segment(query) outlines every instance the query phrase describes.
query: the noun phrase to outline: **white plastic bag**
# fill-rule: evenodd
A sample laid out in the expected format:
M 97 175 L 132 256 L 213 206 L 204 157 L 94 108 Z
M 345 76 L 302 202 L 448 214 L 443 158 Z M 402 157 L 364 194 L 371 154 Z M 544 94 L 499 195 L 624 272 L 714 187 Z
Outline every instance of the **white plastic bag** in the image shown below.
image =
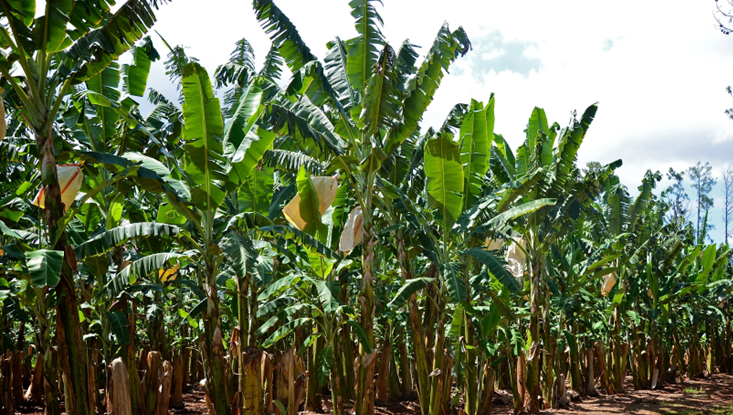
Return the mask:
M 617 279 L 615 273 L 610 273 L 605 276 L 603 285 L 602 286 L 602 292 L 603 296 L 607 296 L 611 291 L 615 285 L 617 281 Z
M 57 165 L 57 172 L 62 202 L 64 205 L 64 212 L 66 213 L 74 201 L 81 187 L 83 179 L 83 174 L 81 170 L 81 164 L 65 164 L 63 165 Z M 43 187 L 42 186 L 35 198 L 33 204 L 43 209 L 45 208 L 45 196 Z
M 361 207 L 356 207 L 350 212 L 339 242 L 339 251 L 346 252 L 353 250 L 362 240 L 363 236 L 363 217 Z
M 506 257 L 505 258 L 508 264 L 509 271 L 517 278 L 521 278 L 524 276 L 526 263 L 526 257 L 525 252 L 522 248 L 526 249 L 526 245 L 525 240 L 521 239 L 517 242 L 521 245 L 521 249 L 515 242 L 512 242 L 507 251 Z
M 335 199 L 338 188 L 338 176 L 331 177 L 325 176 L 312 176 L 311 179 L 313 183 L 319 199 L 319 211 L 322 216 L 331 205 Z M 306 224 L 300 214 L 300 195 L 296 194 L 296 196 L 287 204 L 283 210 L 283 214 L 290 223 L 301 231 L 305 228 Z

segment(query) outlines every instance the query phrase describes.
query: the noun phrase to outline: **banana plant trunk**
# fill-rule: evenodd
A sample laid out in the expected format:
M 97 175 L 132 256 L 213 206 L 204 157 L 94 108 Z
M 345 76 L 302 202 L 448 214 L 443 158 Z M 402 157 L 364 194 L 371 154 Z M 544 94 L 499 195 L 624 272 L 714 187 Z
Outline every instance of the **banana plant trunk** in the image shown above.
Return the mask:
M 443 378 L 450 379 L 451 372 L 445 373 L 448 368 L 444 363 L 445 355 L 443 351 L 443 347 L 445 336 L 445 317 L 446 315 L 444 295 L 439 294 L 438 315 L 438 321 L 436 330 L 433 354 L 433 371 L 431 374 L 431 385 L 429 393 L 430 399 L 430 415 L 440 415 L 444 404 L 443 397 Z
M 421 317 L 417 305 L 417 298 L 416 294 L 412 294 L 408 300 L 408 309 L 413 341 L 413 346 L 415 354 L 415 363 L 417 371 L 418 393 L 422 415 L 426 415 L 429 408 L 429 390 L 428 365 L 421 321 Z M 412 279 L 413 277 L 407 254 L 404 247 L 404 238 L 398 237 L 397 244 L 398 255 L 402 276 L 405 281 Z
M 469 315 L 464 310 L 465 334 L 465 344 L 472 347 L 467 347 L 465 353 L 465 412 L 470 415 L 479 415 L 479 401 L 478 396 L 480 379 L 479 381 L 477 370 L 477 351 L 478 349 L 474 343 L 475 334 L 473 325 Z
M 398 347 L 399 355 L 399 365 L 401 384 L 401 390 L 400 388 L 401 396 L 405 399 L 410 399 L 413 394 L 413 383 L 408 352 L 407 350 L 405 333 L 404 332 L 400 334 Z
M 483 368 L 482 389 L 481 387 L 482 393 L 481 406 L 479 414 L 482 415 L 489 415 L 491 412 L 492 403 L 494 395 L 494 387 L 496 380 L 496 374 L 493 368 L 489 367 L 489 362 L 487 361 Z
M 128 384 L 130 403 L 132 414 L 138 414 L 141 409 L 141 395 L 140 380 L 135 359 L 135 350 L 136 318 L 134 297 L 128 301 L 128 294 L 124 293 L 120 298 L 119 307 L 119 311 L 125 314 L 128 322 L 129 343 L 125 346 L 121 352 L 124 365 L 128 370 Z M 118 274 L 125 266 L 123 260 L 123 250 L 121 246 L 113 248 L 113 257 L 117 266 Z
M 263 389 L 261 383 L 261 354 L 260 350 L 254 347 L 247 347 L 240 355 L 240 375 L 239 377 L 240 399 L 242 406 L 242 415 L 261 415 L 263 412 Z
M 608 377 L 608 371 L 606 361 L 606 355 L 601 341 L 594 342 L 595 355 L 599 365 L 600 375 L 600 380 L 601 388 L 605 393 L 610 394 L 609 388 Z
M 61 190 L 59 184 L 52 135 L 46 136 L 42 133 L 36 132 L 36 141 L 41 153 L 39 159 L 42 160 L 41 172 L 45 201 L 44 216 L 48 229 L 49 240 L 56 241 L 53 250 L 61 251 L 65 254 L 59 282 L 55 289 L 59 303 L 57 307 L 57 336 L 60 364 L 69 386 L 70 395 L 65 399 L 70 405 L 65 408 L 68 415 L 95 415 L 94 393 L 90 388 L 88 365 L 87 354 L 82 340 L 83 336 L 80 326 L 78 300 L 72 273 L 76 271 L 76 258 L 73 249 L 68 245 L 65 229 L 59 222 L 64 215 L 64 206 L 61 199 Z
M 371 214 L 371 199 L 368 200 L 363 208 L 363 225 L 364 229 L 362 261 L 362 287 L 359 302 L 361 306 L 361 324 L 372 352 L 367 354 L 367 350 L 362 343 L 359 351 L 357 395 L 356 400 L 356 415 L 373 415 L 375 411 L 374 402 L 374 387 L 373 383 L 375 362 L 374 321 L 375 306 L 373 288 L 374 254 L 376 239 L 373 220 Z
M 341 364 L 339 367 L 342 372 L 342 383 L 341 388 L 343 398 L 349 400 L 354 397 L 355 383 L 353 348 L 353 344 L 349 335 L 349 331 L 347 327 L 342 327 L 339 331 L 339 336 L 341 337 L 341 341 L 339 347 L 342 353 L 339 357 Z
M 140 387 L 141 384 L 135 359 L 135 352 L 136 316 L 134 299 L 128 302 L 126 295 L 123 294 L 121 308 L 127 313 L 128 327 L 130 338 L 130 342 L 125 348 L 123 354 L 123 362 L 126 368 L 128 368 L 130 402 L 132 414 L 136 414 L 140 413 L 142 405 L 142 393 Z
M 58 355 L 53 349 L 51 342 L 51 326 L 49 321 L 45 317 L 45 313 L 43 310 L 44 315 L 39 320 L 39 327 L 42 339 L 41 341 L 42 357 L 42 372 L 44 379 L 43 386 L 39 389 L 43 390 L 46 406 L 46 413 L 49 415 L 60 415 L 60 406 L 58 384 Z M 33 384 L 37 384 L 35 378 Z M 40 365 L 37 361 L 36 366 Z M 43 308 L 45 310 L 45 303 Z M 37 369 L 35 373 L 39 372 Z
M 530 278 L 530 332 L 531 340 L 528 359 L 527 360 L 527 392 L 529 395 L 528 405 L 524 409 L 531 414 L 539 413 L 539 404 L 538 397 L 539 393 L 540 369 L 540 317 L 542 308 L 541 269 L 541 261 L 537 259 L 532 262 Z
M 622 344 L 620 331 L 621 331 L 620 311 L 618 305 L 614 310 L 613 348 L 612 353 L 612 370 L 613 386 L 614 393 L 624 393 L 625 362 L 623 355 L 624 346 Z
M 575 323 L 572 323 L 570 328 L 574 342 L 569 345 L 570 350 L 569 354 L 570 364 L 570 372 L 571 386 L 574 391 L 578 393 L 584 394 L 582 374 L 582 359 L 580 353 L 580 346 L 577 341 L 578 335 Z
M 306 387 L 306 399 L 305 406 L 306 410 L 311 410 L 318 413 L 322 412 L 322 403 L 318 394 L 320 386 L 319 383 L 318 376 L 309 376 Z M 308 368 L 308 372 L 314 374 L 317 372 L 318 363 L 318 359 L 321 354 L 324 347 L 322 339 L 316 339 L 309 349 L 307 354 Z M 319 330 L 318 326 L 315 326 L 316 334 Z
M 335 350 L 337 344 L 340 351 L 338 356 L 338 360 L 334 360 L 334 365 L 339 361 L 337 368 L 341 371 L 340 380 L 340 384 L 341 396 L 346 400 L 351 400 L 354 396 L 355 383 L 354 364 L 353 350 L 351 337 L 349 332 L 348 325 L 341 324 L 335 336 L 337 340 L 333 342 Z M 349 303 L 348 292 L 348 283 L 346 279 L 340 278 L 340 300 L 343 305 Z M 343 320 L 347 317 L 341 317 Z
M 514 408 L 514 413 L 517 414 L 523 412 L 526 400 L 526 355 L 524 350 L 522 349 L 516 359 L 512 359 L 512 361 L 509 365 L 510 371 L 512 389 Z M 516 367 L 516 370 L 512 372 L 512 367 Z
M 333 404 L 333 415 L 344 415 L 344 405 L 343 394 L 341 390 L 341 376 L 340 371 L 335 368 L 331 372 L 330 376 L 331 378 L 331 401 Z M 334 341 L 332 351 L 333 355 L 332 356 L 334 362 L 338 362 L 341 357 L 337 343 Z
M 376 385 L 376 399 L 384 403 L 388 402 L 390 397 L 389 394 L 389 382 L 391 353 L 391 347 L 390 324 L 385 322 L 383 326 L 384 330 L 385 336 L 380 352 L 378 355 L 378 373 Z
M 237 307 L 238 314 L 239 340 L 240 347 L 239 354 L 247 347 L 250 346 L 249 341 L 249 307 L 247 299 L 249 292 L 249 277 L 245 275 L 245 277 L 237 279 L 238 297 L 238 309 Z M 239 368 L 241 374 L 242 367 Z
M 207 307 L 204 320 L 204 333 L 205 337 L 202 348 L 206 366 L 207 395 L 217 415 L 229 415 L 229 400 L 227 394 L 227 381 L 226 383 L 224 348 L 222 334 L 220 326 L 220 309 L 216 281 L 216 275 L 213 269 L 207 269 L 207 286 L 205 291 L 207 295 Z
M 552 406 L 555 399 L 553 395 L 553 389 L 555 382 L 555 360 L 557 345 L 555 338 L 552 335 L 550 325 L 550 301 L 549 288 L 545 284 L 544 297 L 544 303 L 543 318 L 544 322 L 543 343 L 545 348 L 544 352 L 544 356 L 542 360 L 543 367 L 542 372 L 542 383 L 543 381 L 542 394 L 545 407 L 542 409 L 547 409 Z

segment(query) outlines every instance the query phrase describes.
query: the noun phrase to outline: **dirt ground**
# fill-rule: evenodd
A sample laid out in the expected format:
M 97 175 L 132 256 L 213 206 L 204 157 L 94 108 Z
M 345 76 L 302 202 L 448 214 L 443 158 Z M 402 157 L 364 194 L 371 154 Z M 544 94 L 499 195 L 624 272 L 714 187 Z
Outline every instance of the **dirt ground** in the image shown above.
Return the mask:
M 681 383 L 665 385 L 664 390 L 654 390 L 634 391 L 630 376 L 627 382 L 627 393 L 620 395 L 592 397 L 581 397 L 579 401 L 571 402 L 570 407 L 566 409 L 541 411 L 542 414 L 619 415 L 623 414 L 644 415 L 733 415 L 733 374 L 715 374 L 709 378 L 687 380 Z M 378 415 L 411 415 L 420 413 L 418 404 L 414 402 L 397 402 L 384 406 L 378 406 L 376 411 Z M 513 414 L 511 393 L 506 391 L 496 391 L 491 414 L 506 415 Z
M 665 385 L 664 390 L 654 391 L 633 391 L 630 384 L 627 394 L 595 397 L 583 397 L 578 401 L 571 403 L 568 409 L 542 411 L 543 414 L 584 414 L 613 415 L 622 414 L 645 415 L 733 415 L 733 374 L 715 374 L 709 378 L 687 380 L 681 383 Z M 184 408 L 170 410 L 168 415 L 197 415 L 207 413 L 202 388 L 194 388 L 184 395 Z M 376 411 L 377 415 L 412 415 L 420 413 L 418 405 L 414 402 L 393 402 L 386 405 L 378 405 Z M 511 396 L 503 391 L 497 391 L 492 408 L 492 414 L 507 415 L 512 414 Z M 39 415 L 43 414 L 43 409 L 36 406 L 15 405 L 16 414 Z M 300 415 L 315 415 L 315 412 L 301 412 Z
M 568 409 L 542 411 L 543 414 L 587 414 L 610 415 L 623 414 L 646 415 L 733 415 L 733 374 L 724 374 L 718 373 L 706 378 L 686 380 L 681 383 L 665 385 L 663 390 L 654 391 L 650 390 L 634 391 L 631 384 L 627 381 L 627 393 L 620 395 L 602 395 L 596 398 L 592 397 L 582 397 L 580 401 L 571 403 Z M 494 401 L 495 405 L 492 413 L 505 415 L 512 414 L 511 401 L 511 395 L 500 397 Z M 496 406 L 499 401 L 506 404 Z

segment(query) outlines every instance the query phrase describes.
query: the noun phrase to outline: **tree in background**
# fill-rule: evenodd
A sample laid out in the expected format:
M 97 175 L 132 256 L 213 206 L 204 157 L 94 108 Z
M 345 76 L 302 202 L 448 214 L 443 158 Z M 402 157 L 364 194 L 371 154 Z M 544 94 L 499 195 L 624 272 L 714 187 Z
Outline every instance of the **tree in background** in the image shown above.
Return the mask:
M 733 108 L 730 108 L 725 110 L 725 114 L 731 119 L 733 120 Z M 726 89 L 727 93 L 732 96 L 733 96 L 733 88 L 732 90 L 731 86 L 727 86 Z
M 709 229 L 712 229 L 713 225 L 708 224 L 705 220 L 705 228 L 701 234 L 702 213 L 713 207 L 714 203 L 713 199 L 708 195 L 717 181 L 712 174 L 712 168 L 707 161 L 704 166 L 699 162 L 694 166 L 690 167 L 687 172 L 692 182 L 692 186 L 696 192 L 697 221 L 696 228 L 696 240 L 700 243 L 700 236 L 706 234 Z
M 595 161 L 591 161 L 586 164 L 586 167 L 582 169 L 584 175 L 592 174 L 597 173 L 600 171 L 603 166 L 600 162 Z
M 728 244 L 728 238 L 733 232 L 731 228 L 733 225 L 733 167 L 727 166 L 722 172 L 723 188 L 724 192 L 723 207 L 723 213 L 722 217 L 724 226 L 724 242 Z
M 670 206 L 669 210 L 668 221 L 675 224 L 675 227 L 678 231 L 684 227 L 684 223 L 688 220 L 690 200 L 684 188 L 683 182 L 685 171 L 677 172 L 671 166 L 666 175 L 667 179 L 673 181 L 673 184 L 663 191 L 661 195 L 662 199 Z
M 716 10 L 714 10 L 714 14 L 715 18 L 719 25 L 719 29 L 723 34 L 728 35 L 733 31 L 733 27 L 731 27 L 731 23 L 733 23 L 733 1 L 729 0 L 721 1 L 715 0 L 715 4 Z

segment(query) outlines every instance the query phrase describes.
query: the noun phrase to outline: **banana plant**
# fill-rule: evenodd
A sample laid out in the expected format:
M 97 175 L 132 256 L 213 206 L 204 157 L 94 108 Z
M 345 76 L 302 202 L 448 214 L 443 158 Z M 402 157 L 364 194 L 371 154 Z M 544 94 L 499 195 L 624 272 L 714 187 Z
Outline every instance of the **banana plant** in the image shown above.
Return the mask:
M 623 392 L 623 380 L 626 366 L 622 336 L 624 316 L 634 300 L 641 301 L 648 297 L 641 287 L 667 275 L 669 266 L 673 265 L 682 243 L 678 239 L 662 221 L 664 204 L 660 204 L 652 192 L 660 175 L 649 171 L 645 174 L 636 199 L 632 200 L 615 175 L 610 176 L 604 186 L 605 192 L 595 206 L 597 228 L 599 245 L 608 247 L 608 257 L 613 258 L 613 264 L 617 270 L 615 277 L 619 280 L 608 295 L 611 300 L 607 312 L 614 324 L 611 331 L 613 349 L 609 367 L 612 382 L 608 388 L 618 393 Z M 650 263 L 647 257 L 652 253 L 655 257 L 652 263 L 661 265 L 656 268 L 653 273 L 646 271 Z M 638 387 L 647 387 L 651 377 L 637 380 Z M 630 289 L 639 293 L 640 297 L 625 297 Z M 646 349 L 646 340 L 643 345 L 637 353 Z M 635 373 L 647 372 L 634 367 Z M 656 306 L 649 304 L 656 311 Z M 644 275 L 648 278 L 637 278 Z
M 37 322 L 39 333 L 39 340 L 36 345 L 43 358 L 42 364 L 45 378 L 48 382 L 44 392 L 45 401 L 60 402 L 60 392 L 57 385 L 60 375 L 57 368 L 58 358 L 52 347 L 53 305 L 60 300 L 48 293 L 59 284 L 60 276 L 60 271 L 64 258 L 60 252 L 46 249 L 36 249 L 24 252 L 20 250 L 9 255 L 12 265 L 7 267 L 5 277 L 11 281 L 10 289 L 5 294 L 18 301 L 19 306 L 30 311 Z M 19 244 L 24 245 L 21 231 L 11 231 L 6 233 L 16 237 Z M 61 413 L 56 409 L 50 409 L 48 413 Z
M 173 261 L 192 261 L 199 275 L 199 289 L 208 293 L 205 325 L 206 341 L 202 342 L 207 365 L 213 369 L 207 373 L 210 396 L 220 410 L 229 402 L 223 382 L 223 365 L 219 364 L 223 358 L 223 343 L 212 339 L 221 335 L 217 286 L 218 267 L 222 263 L 218 253 L 224 248 L 221 227 L 214 225 L 223 217 L 244 213 L 258 198 L 267 197 L 268 173 L 270 194 L 272 190 L 272 170 L 255 168 L 275 136 L 255 125 L 260 116 L 261 83 L 266 83 L 265 78 L 253 79 L 242 87 L 240 98 L 225 126 L 220 108 L 205 70 L 175 47 L 166 62 L 172 79 L 180 80 L 183 99 L 182 111 L 174 104 L 151 92 L 151 96 L 158 104 L 146 118 L 140 117 L 134 104 L 119 101 L 120 94 L 114 90 L 116 72 L 110 69 L 100 77 L 105 95 L 90 88 L 81 92 L 76 107 L 81 129 L 91 137 L 102 136 L 105 122 L 120 122 L 119 145 L 109 147 L 115 140 L 98 140 L 92 151 L 80 152 L 82 158 L 113 173 L 131 172 L 144 191 L 164 192 L 166 204 L 157 197 L 143 192 L 141 201 L 152 197 L 160 207 L 142 216 L 145 222 L 156 220 L 173 227 L 179 243 L 194 250 L 156 253 L 132 262 L 130 269 L 119 272 L 106 284 L 105 290 L 115 294 L 132 282 L 137 275 L 144 275 Z M 140 96 L 144 93 L 146 76 L 151 62 L 157 55 L 147 42 L 133 50 L 133 63 L 123 68 L 123 89 Z M 142 222 L 143 234 L 129 235 L 138 237 L 160 228 Z M 194 232 L 176 230 L 188 220 Z M 271 63 L 265 74 L 276 71 L 277 63 Z M 174 154 L 183 152 L 183 160 L 178 160 Z M 114 149 L 117 155 L 104 152 Z M 115 194 L 120 195 L 121 188 L 117 188 Z
M 272 236 L 285 235 L 285 240 L 294 240 L 295 244 L 273 244 L 271 248 L 279 252 L 282 257 L 281 262 L 291 264 L 287 267 L 281 264 L 277 273 L 284 277 L 271 280 L 259 295 L 259 300 L 265 301 L 257 312 L 258 317 L 270 317 L 257 330 L 257 337 L 266 337 L 262 347 L 270 347 L 283 342 L 294 331 L 310 333 L 300 349 L 308 349 L 309 372 L 307 406 L 317 408 L 314 392 L 330 378 L 334 414 L 343 412 L 343 404 L 348 396 L 342 386 L 344 382 L 344 366 L 348 367 L 352 362 L 342 357 L 342 350 L 350 347 L 347 343 L 341 344 L 341 331 L 352 329 L 362 342 L 366 340 L 364 331 L 355 319 L 356 315 L 353 307 L 340 301 L 343 281 L 339 281 L 340 277 L 350 272 L 351 261 L 330 248 L 337 240 L 339 225 L 343 222 L 346 187 L 342 186 L 336 195 L 335 205 L 324 211 L 326 200 L 322 202 L 306 166 L 301 166 L 294 183 L 297 188 L 302 231 L 292 226 L 273 225 L 262 227 L 258 230 Z M 297 402 L 288 401 L 288 413 L 294 413 Z M 295 335 L 296 345 L 300 336 Z
M 37 14 L 34 2 L 3 1 L 1 14 L 8 23 L 0 32 L 3 46 L 10 52 L 0 57 L 0 72 L 6 96 L 13 104 L 13 112 L 22 119 L 35 139 L 46 203 L 44 210 L 47 226 L 48 248 L 65 253 L 59 285 L 55 288 L 60 300 L 58 304 L 59 322 L 57 329 L 65 334 L 56 338 L 64 341 L 58 345 L 64 360 L 61 366 L 71 386 L 66 409 L 69 414 L 94 414 L 93 394 L 89 389 L 87 359 L 80 329 L 76 287 L 73 278 L 73 250 L 69 249 L 64 227 L 59 224 L 64 212 L 56 169 L 56 150 L 63 139 L 56 135 L 57 112 L 74 86 L 86 81 L 97 75 L 145 34 L 156 20 L 152 8 L 157 6 L 157 1 L 128 0 L 113 12 L 109 1 L 80 0 L 62 2 L 46 1 L 46 9 Z M 47 402 L 48 407 L 58 407 L 58 402 Z
M 253 2 L 258 19 L 295 77 L 284 93 L 272 99 L 270 106 L 276 132 L 309 141 L 304 147 L 317 145 L 334 170 L 338 169 L 349 182 L 362 213 L 364 229 L 362 256 L 361 324 L 367 334 L 368 344 L 360 344 L 360 358 L 363 363 L 359 368 L 356 414 L 374 414 L 374 390 L 372 386 L 375 360 L 367 350 L 374 350 L 374 278 L 376 231 L 373 216 L 375 186 L 381 165 L 416 129 L 450 63 L 470 49 L 470 43 L 462 29 L 452 32 L 444 24 L 420 68 L 415 67 L 417 55 L 409 42 L 404 42 L 397 52 L 386 42 L 381 31 L 382 20 L 372 0 L 355 0 L 349 3 L 355 20 L 358 37 L 345 41 L 338 38 L 329 43 L 329 53 L 323 63 L 316 58 L 305 44 L 291 21 L 271 0 Z
M 493 136 L 493 113 L 494 101 L 492 97 L 487 106 L 474 100 L 470 105 L 456 105 L 439 132 L 429 131 L 417 141 L 409 140 L 402 146 L 401 151 L 385 164 L 380 188 L 390 202 L 377 203 L 395 240 L 400 266 L 405 282 L 398 295 L 400 305 L 407 299 L 413 336 L 420 339 L 427 335 L 426 343 L 432 346 L 432 360 L 419 358 L 425 353 L 423 340 L 415 342 L 418 378 L 418 392 L 424 413 L 438 413 L 446 404 L 440 384 L 447 384 L 449 377 L 441 380 L 434 376 L 428 381 L 428 373 L 452 373 L 450 365 L 443 368 L 442 352 L 448 339 L 458 340 L 457 332 L 465 335 L 466 347 L 455 343 L 456 370 L 463 375 L 459 376 L 458 387 L 465 389 L 466 409 L 470 414 L 479 412 L 479 397 L 485 388 L 479 388 L 484 372 L 482 368 L 493 351 L 479 357 L 479 341 L 486 343 L 492 331 L 486 328 L 484 337 L 476 330 L 486 318 L 485 311 L 473 301 L 480 301 L 471 288 L 480 281 L 493 279 L 507 289 L 506 293 L 520 291 L 519 285 L 505 268 L 506 263 L 493 252 L 479 248 L 487 237 L 493 238 L 504 234 L 494 229 L 506 229 L 508 223 L 527 213 L 555 202 L 548 199 L 531 202 L 506 211 L 500 215 L 494 210 L 501 199 L 484 178 L 489 166 L 489 149 Z M 423 329 L 421 319 L 414 302 L 417 292 L 434 283 L 438 291 L 435 300 L 439 305 L 436 332 L 430 324 Z M 432 262 L 439 278 L 413 280 L 411 260 L 405 249 L 405 243 L 411 234 L 422 254 Z M 490 299 L 502 303 L 502 307 L 493 309 L 494 316 L 500 308 L 510 315 L 503 299 L 495 294 Z M 416 192 L 413 183 L 423 183 L 427 199 Z M 451 329 L 447 330 L 443 323 L 449 313 L 453 314 Z M 460 127 L 461 141 L 454 142 L 453 130 Z M 471 207 L 464 211 L 464 198 L 472 198 Z M 412 159 L 407 170 L 399 165 L 407 163 L 407 156 Z M 418 164 L 424 158 L 424 167 Z
M 204 318 L 205 339 L 201 342 L 207 368 L 208 395 L 220 414 L 229 409 L 229 399 L 224 376 L 224 355 L 217 278 L 221 261 L 223 229 L 217 225 L 227 210 L 222 210 L 225 200 L 233 193 L 236 199 L 237 189 L 246 184 L 267 148 L 272 145 L 274 135 L 255 125 L 260 115 L 260 98 L 262 90 L 256 81 L 248 85 L 232 118 L 224 125 L 219 100 L 214 97 L 211 83 L 205 70 L 194 61 L 185 65 L 181 71 L 181 81 L 184 100 L 182 108 L 183 122 L 180 140 L 183 145 L 183 160 L 177 160 L 168 150 L 171 142 L 170 133 L 166 139 L 150 146 L 151 156 L 138 153 L 127 153 L 120 156 L 97 152 L 81 152 L 82 157 L 113 172 L 134 170 L 145 191 L 163 191 L 166 203 L 160 204 L 155 220 L 164 224 L 175 225 L 191 224 L 191 230 L 176 232 L 179 243 L 190 250 L 156 253 L 132 262 L 129 267 L 116 274 L 106 285 L 116 292 L 128 285 L 138 276 L 145 275 L 175 261 L 186 261 L 194 264 L 199 287 L 207 296 Z M 175 116 L 176 112 L 171 103 L 160 101 L 155 110 Z M 160 130 L 161 124 L 149 116 L 141 126 L 150 125 Z M 98 100 L 103 106 L 116 107 L 115 103 Z M 150 138 L 152 133 L 144 131 Z
M 319 385 L 325 385 L 326 379 L 330 380 L 331 392 L 333 405 L 332 410 L 334 414 L 344 414 L 343 404 L 346 400 L 343 389 L 343 372 L 339 366 L 350 363 L 342 359 L 343 348 L 351 347 L 347 344 L 341 344 L 340 331 L 351 329 L 359 335 L 360 341 L 365 341 L 365 333 L 356 320 L 356 313 L 353 307 L 340 301 L 340 285 L 339 276 L 344 274 L 343 269 L 352 261 L 346 260 L 312 238 L 305 236 L 296 229 L 286 228 L 281 231 L 293 234 L 304 247 L 296 256 L 300 265 L 290 270 L 289 275 L 275 281 L 263 289 L 260 299 L 264 301 L 258 313 L 259 317 L 269 318 L 259 327 L 257 334 L 266 337 L 262 347 L 268 347 L 278 344 L 295 330 L 305 330 L 308 335 L 301 349 L 312 348 L 310 352 L 317 364 L 309 367 L 308 389 L 315 388 Z M 293 413 L 294 409 L 290 406 L 287 413 Z M 311 251 L 317 251 L 323 253 L 315 255 Z M 280 231 L 274 227 L 272 231 Z
M 582 209 L 587 209 L 591 201 L 600 193 L 601 183 L 622 163 L 619 159 L 584 177 L 580 177 L 579 171 L 575 164 L 578 150 L 596 113 L 597 105 L 591 105 L 578 120 L 575 116 L 569 126 L 561 130 L 557 124 L 548 124 L 544 111 L 538 108 L 534 109 L 525 130 L 526 139 L 514 154 L 501 135 L 495 135 L 496 147 L 492 148 L 490 166 L 496 186 L 505 185 L 506 189 L 497 205 L 496 209 L 500 214 L 514 206 L 544 199 L 553 199 L 555 203 L 528 212 L 511 227 L 516 236 L 514 242 L 526 255 L 525 276 L 529 285 L 529 297 L 531 314 L 527 342 L 527 372 L 526 383 L 529 396 L 524 409 L 531 413 L 536 413 L 541 409 L 539 404 L 541 371 L 543 375 L 543 387 L 541 395 L 548 404 L 552 402 L 552 387 L 555 377 L 550 358 L 542 360 L 544 367 L 540 369 L 540 352 L 550 353 L 549 346 L 551 339 L 550 325 L 545 325 L 540 333 L 540 320 L 549 321 L 550 306 L 547 279 L 546 260 L 553 243 L 571 230 Z
M 191 259 L 196 266 L 200 287 L 206 294 L 206 309 L 204 313 L 204 339 L 202 346 L 207 369 L 207 393 L 217 413 L 226 414 L 229 409 L 229 398 L 224 375 L 224 349 L 217 279 L 222 259 L 222 227 L 217 225 L 221 217 L 221 208 L 228 194 L 247 181 L 267 149 L 272 145 L 275 135 L 256 125 L 259 115 L 261 89 L 255 81 L 243 93 L 235 113 L 225 126 L 219 101 L 214 95 L 211 83 L 205 70 L 196 61 L 186 65 L 182 70 L 183 112 L 184 124 L 182 134 L 183 146 L 183 179 L 188 194 L 185 201 L 173 195 L 168 195 L 168 207 L 162 206 L 166 213 L 163 217 L 170 221 L 189 221 L 193 228 L 191 232 L 182 232 L 182 237 L 193 251 L 180 254 Z

